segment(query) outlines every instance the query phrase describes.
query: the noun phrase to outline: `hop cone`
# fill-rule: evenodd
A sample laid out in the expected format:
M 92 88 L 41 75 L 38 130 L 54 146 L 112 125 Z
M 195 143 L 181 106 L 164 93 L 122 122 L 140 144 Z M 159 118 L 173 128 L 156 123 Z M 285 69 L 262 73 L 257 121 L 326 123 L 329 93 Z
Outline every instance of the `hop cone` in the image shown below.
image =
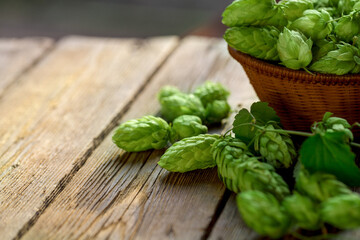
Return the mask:
M 299 172 L 298 178 L 297 176 L 295 188 L 301 193 L 308 196 L 314 200 L 321 202 L 333 197 L 340 195 L 349 194 L 353 192 L 343 183 L 337 180 L 335 176 L 330 174 L 319 172 L 314 173 L 310 174 L 304 169 Z
M 161 108 L 161 112 L 162 114 L 168 121 L 172 121 L 176 118 L 182 115 L 194 115 L 199 117 L 204 120 L 204 114 L 205 110 L 199 98 L 195 96 L 192 94 L 186 94 L 182 93 L 180 94 L 176 94 L 160 99 Z
M 353 135 L 350 129 L 353 127 L 348 123 L 346 119 L 335 117 L 329 117 L 332 115 L 326 115 L 325 113 L 323 120 L 323 124 L 327 132 L 344 132 L 349 139 L 349 140 L 353 140 Z
M 274 27 L 264 27 L 260 28 L 256 27 L 234 27 L 226 30 L 224 38 L 230 46 L 237 50 L 250 55 L 257 58 L 266 60 L 277 61 L 279 60 L 277 49 L 277 43 L 279 34 L 279 30 Z
M 284 1 L 280 1 L 279 4 L 282 8 L 284 12 L 285 17 L 290 21 L 294 21 L 295 19 L 300 18 L 303 14 L 304 11 L 308 9 L 312 9 L 314 8 L 313 3 L 309 0 L 282 0 Z
M 349 73 L 356 73 L 360 72 L 360 67 L 359 69 L 360 61 L 360 50 L 357 48 L 346 43 L 342 43 L 337 45 L 337 49 L 329 52 L 323 57 L 316 61 L 310 66 L 310 70 L 322 73 L 330 74 L 343 75 Z
M 258 191 L 246 191 L 238 194 L 236 199 L 237 205 L 242 217 L 247 225 L 261 235 L 268 236 L 272 238 L 278 238 L 286 234 L 290 227 L 290 218 L 284 210 L 277 199 L 271 194 L 265 193 Z
M 177 94 L 181 94 L 181 92 L 177 87 L 171 86 L 165 86 L 163 87 L 162 87 L 157 96 L 159 101 L 164 98 L 167 97 Z
M 358 1 L 354 4 L 353 9 L 355 11 L 360 11 L 360 1 Z
M 321 39 L 321 40 L 316 41 L 312 48 L 313 60 L 314 62 L 327 55 L 329 52 L 334 50 L 338 48 L 337 47 L 336 45 L 333 41 L 329 41 L 325 39 Z
M 297 30 L 303 33 L 306 37 L 310 38 L 315 41 L 321 39 L 323 39 L 331 33 L 333 29 L 333 24 L 329 21 L 332 20 L 332 19 L 330 15 L 327 11 L 323 10 L 319 11 L 312 9 L 310 9 L 303 12 L 303 16 L 293 21 L 289 28 L 293 30 Z
M 360 195 L 353 193 L 351 194 L 338 196 L 331 198 L 326 201 L 322 203 L 321 210 L 321 217 L 323 221 L 341 229 L 354 229 L 360 227 Z
M 292 141 L 288 134 L 281 134 L 270 131 L 275 129 L 273 125 L 268 125 L 265 130 L 265 132 L 256 139 L 255 144 L 255 150 L 260 152 L 260 153 L 266 160 L 270 164 L 277 168 L 282 167 L 288 168 L 292 164 L 292 160 L 296 155 L 296 151 Z
M 350 15 L 346 15 L 340 18 L 336 24 L 335 27 L 334 31 L 337 37 L 341 40 L 347 42 L 351 42 L 354 36 L 358 35 L 360 32 L 360 17 L 356 17 L 355 13 Z
M 236 181 L 233 181 L 233 179 L 236 179 L 236 173 L 235 168 L 236 164 L 243 162 L 249 159 L 251 157 L 247 153 L 247 147 L 245 143 L 235 138 L 229 137 L 224 137 L 226 138 L 221 138 L 215 141 L 212 147 L 212 154 L 218 168 L 218 173 L 219 177 L 224 183 L 229 190 L 236 192 L 241 192 Z
M 283 9 L 279 7 L 275 7 L 268 13 L 274 15 L 270 18 L 262 21 L 257 25 L 262 26 L 273 26 L 279 29 L 281 29 L 286 26 L 287 26 L 288 22 L 288 20 L 285 15 Z
M 312 59 L 312 54 L 311 50 L 312 46 L 312 40 L 307 38 L 301 33 L 296 31 L 292 31 L 286 28 L 284 28 L 283 32 L 279 36 L 277 47 L 278 53 L 282 64 L 289 68 L 297 70 L 297 69 L 304 68 L 309 65 Z
M 203 123 L 202 122 L 200 118 L 196 116 L 190 115 L 183 115 L 181 116 L 176 118 L 173 122 L 171 129 L 171 142 L 175 142 L 182 139 L 189 137 L 207 133 L 208 130 L 206 126 L 201 124 Z
M 274 194 L 278 199 L 282 199 L 290 193 L 287 185 L 284 181 L 281 176 L 277 174 L 272 166 L 268 164 L 260 162 L 255 158 L 249 156 L 246 152 L 245 144 L 238 140 L 224 139 L 215 143 L 212 150 L 213 152 L 213 157 L 218 167 L 218 173 L 220 178 L 224 183 L 228 189 L 237 193 L 241 191 L 256 190 L 267 192 Z
M 151 149 L 160 149 L 164 148 L 167 144 L 169 139 L 170 132 L 170 128 L 166 121 L 160 118 L 152 116 L 144 116 L 143 118 L 128 121 L 122 124 L 116 129 L 114 134 L 112 138 L 113 142 L 119 147 L 129 152 L 136 152 L 143 151 Z
M 229 27 L 252 25 L 256 25 L 270 18 L 275 14 L 274 10 L 275 0 L 236 0 L 229 5 L 225 10 L 222 15 L 222 23 Z
M 167 150 L 161 158 L 158 164 L 169 171 L 176 172 L 186 172 L 199 169 L 203 169 L 207 168 L 214 167 L 216 164 L 212 157 L 211 148 L 212 144 L 219 138 L 219 135 L 202 134 L 202 135 L 195 136 L 183 139 L 177 142 L 169 148 Z
M 321 225 L 320 214 L 318 207 L 318 205 L 309 198 L 305 196 L 299 194 L 295 192 L 293 195 L 286 197 L 282 203 L 286 211 L 291 217 L 294 223 L 301 228 L 308 230 L 315 230 L 319 229 Z
M 231 109 L 230 106 L 226 100 L 216 100 L 206 105 L 205 112 L 205 119 L 208 124 L 217 123 L 221 122 L 221 120 L 228 117 Z
M 220 83 L 210 82 L 212 81 L 206 81 L 206 82 L 195 89 L 194 94 L 196 96 L 200 99 L 203 105 L 205 106 L 215 100 L 227 100 L 227 99 L 230 94 L 228 90 Z

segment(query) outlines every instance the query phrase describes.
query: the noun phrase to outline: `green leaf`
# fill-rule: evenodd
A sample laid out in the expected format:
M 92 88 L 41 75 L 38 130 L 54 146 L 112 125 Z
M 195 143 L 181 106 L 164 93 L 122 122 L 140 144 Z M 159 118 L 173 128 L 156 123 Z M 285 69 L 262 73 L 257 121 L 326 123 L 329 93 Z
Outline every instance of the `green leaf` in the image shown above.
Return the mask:
M 235 117 L 235 119 L 233 123 L 233 132 L 235 133 L 235 137 L 243 141 L 247 144 L 255 137 L 256 128 L 249 123 L 254 123 L 254 119 L 253 117 L 247 109 L 243 108 Z
M 342 132 L 328 132 L 321 134 L 316 134 L 304 141 L 299 152 L 300 154 L 300 160 L 307 169 L 312 172 L 320 171 L 329 173 L 334 175 L 341 181 L 350 186 L 360 186 L 360 171 L 355 162 L 355 154 L 351 150 L 350 146 L 346 142 L 346 134 Z
M 265 125 L 270 121 L 276 121 L 274 122 L 280 123 L 280 119 L 273 108 L 269 106 L 267 102 L 256 102 L 252 104 L 251 109 L 251 113 L 254 117 L 256 119 L 256 123 L 259 125 Z

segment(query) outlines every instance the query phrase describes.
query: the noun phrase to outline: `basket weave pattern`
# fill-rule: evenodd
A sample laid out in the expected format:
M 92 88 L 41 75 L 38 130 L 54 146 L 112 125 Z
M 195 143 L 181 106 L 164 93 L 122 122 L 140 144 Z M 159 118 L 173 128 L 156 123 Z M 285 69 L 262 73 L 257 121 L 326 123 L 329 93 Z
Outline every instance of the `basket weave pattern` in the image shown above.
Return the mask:
M 326 74 L 320 74 L 312 75 L 304 71 L 295 71 L 284 67 L 271 64 L 235 50 L 230 47 L 228 48 L 230 55 L 241 64 L 245 71 L 260 100 L 267 102 L 275 109 L 281 119 L 285 129 L 305 131 L 310 131 L 309 126 L 315 121 L 320 121 L 325 112 L 333 112 L 334 116 L 346 118 L 350 124 L 360 120 L 360 74 L 347 75 L 341 76 Z

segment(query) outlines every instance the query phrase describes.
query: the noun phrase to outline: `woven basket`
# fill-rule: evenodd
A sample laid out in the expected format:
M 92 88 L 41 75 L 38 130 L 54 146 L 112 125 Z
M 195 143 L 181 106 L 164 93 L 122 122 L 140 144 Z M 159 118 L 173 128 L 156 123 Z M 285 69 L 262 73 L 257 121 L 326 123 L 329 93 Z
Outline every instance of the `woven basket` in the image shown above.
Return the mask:
M 278 114 L 285 129 L 305 131 L 310 131 L 310 127 L 313 122 L 321 120 L 325 112 L 332 112 L 335 116 L 344 118 L 348 120 L 350 124 L 360 120 L 360 74 L 346 75 L 342 76 L 323 74 L 312 75 L 304 71 L 299 71 L 293 70 L 257 59 L 228 47 L 229 52 L 233 58 L 237 60 L 243 67 L 250 81 L 260 100 L 268 102 L 270 106 L 274 108 Z M 360 132 L 356 131 L 357 137 Z

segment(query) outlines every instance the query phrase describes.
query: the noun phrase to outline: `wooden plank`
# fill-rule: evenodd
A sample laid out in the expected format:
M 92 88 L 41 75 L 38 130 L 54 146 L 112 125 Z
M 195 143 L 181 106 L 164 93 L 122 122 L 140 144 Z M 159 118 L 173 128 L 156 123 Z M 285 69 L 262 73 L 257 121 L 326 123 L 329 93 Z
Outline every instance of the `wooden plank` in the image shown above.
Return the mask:
M 259 235 L 249 228 L 246 225 L 241 218 L 240 214 L 236 205 L 235 197 L 236 195 L 232 192 L 231 196 L 225 206 L 225 207 L 210 234 L 209 239 L 210 240 L 234 239 L 241 240 L 252 240 L 259 239 Z
M 43 55 L 47 51 L 53 46 L 53 41 L 48 38 L 26 38 L 22 39 L 0 39 L 0 99 L 3 94 L 6 88 L 8 88 L 23 72 L 27 70 L 37 62 Z
M 97 147 L 108 132 L 108 127 L 114 124 L 119 117 L 156 70 L 165 60 L 177 44 L 177 38 L 173 37 L 157 38 L 146 40 L 124 39 L 106 39 L 71 37 L 61 41 L 50 55 L 35 68 L 26 75 L 19 86 L 10 90 L 0 103 L 0 115 L 5 117 L 0 119 L 1 133 L 1 140 L 7 147 L 1 146 L 1 154 L 0 205 L 1 219 L 0 232 L 2 239 L 9 239 L 19 235 L 28 229 L 84 163 L 93 150 Z
M 24 235 L 23 239 L 46 239 L 49 235 L 56 239 L 173 239 L 200 239 L 204 234 L 224 193 L 225 188 L 219 180 L 215 169 L 196 171 L 184 174 L 170 173 L 158 167 L 156 163 L 163 152 L 162 150 L 131 154 L 119 150 L 111 141 L 111 133 L 93 153 L 89 159 L 29 231 Z M 189 37 L 184 39 L 179 47 L 158 73 L 140 96 L 136 99 L 127 113 L 122 117 L 121 122 L 148 114 L 154 114 L 160 109 L 156 99 L 156 94 L 162 85 L 175 85 L 184 90 L 190 90 L 194 88 L 206 79 L 220 81 L 232 90 L 230 101 L 232 106 L 242 103 L 248 104 L 250 98 L 257 99 L 240 65 L 231 59 L 227 53 L 223 40 Z

